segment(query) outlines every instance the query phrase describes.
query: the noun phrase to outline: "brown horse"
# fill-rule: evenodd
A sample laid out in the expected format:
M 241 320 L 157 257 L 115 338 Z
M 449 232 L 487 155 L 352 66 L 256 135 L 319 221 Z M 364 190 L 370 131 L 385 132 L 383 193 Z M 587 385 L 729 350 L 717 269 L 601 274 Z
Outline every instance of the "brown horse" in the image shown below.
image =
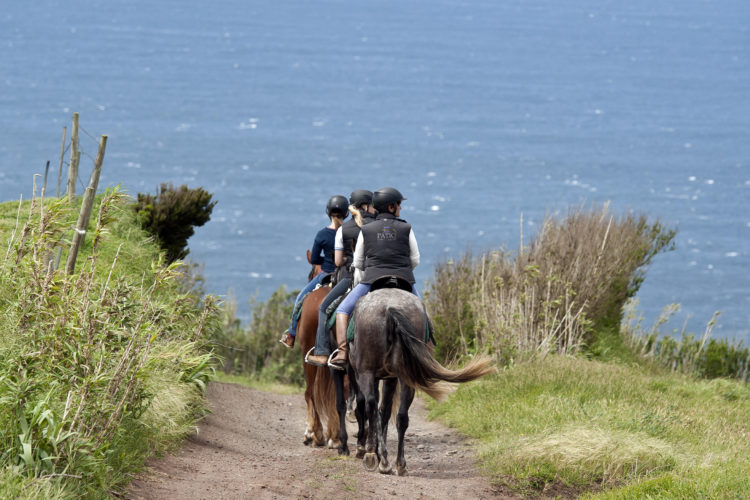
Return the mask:
M 328 367 L 318 367 L 304 362 L 304 367 L 306 383 L 305 398 L 307 405 L 306 430 L 304 436 L 304 444 L 308 445 L 312 443 L 317 446 L 338 447 L 340 443 L 339 438 L 340 429 L 336 403 L 336 396 L 330 371 Z M 302 305 L 301 314 L 297 328 L 296 341 L 301 348 L 303 357 L 314 346 L 318 322 L 318 310 L 321 303 L 330 290 L 330 286 L 326 285 L 313 290 L 306 296 Z M 313 266 L 309 278 L 314 278 L 320 271 L 320 266 Z M 308 262 L 310 259 L 310 253 L 308 249 Z
M 354 340 L 350 344 L 349 362 L 351 385 L 357 393 L 357 413 L 367 421 L 370 432 L 362 432 L 364 422 L 360 421 L 360 432 L 358 438 L 358 457 L 363 451 L 365 468 L 386 474 L 391 472 L 386 445 L 387 429 L 397 385 L 401 385 L 400 404 L 396 420 L 398 435 L 397 469 L 398 475 L 406 474 L 406 462 L 404 456 L 404 437 L 408 424 L 408 410 L 413 400 L 415 389 L 422 390 L 437 400 L 448 392 L 447 382 L 457 383 L 470 381 L 494 371 L 489 358 L 477 357 L 465 368 L 458 370 L 448 370 L 433 358 L 431 343 L 425 338 L 431 329 L 427 315 L 419 298 L 410 292 L 395 288 L 384 288 L 370 292 L 359 300 L 354 310 L 352 318 L 355 330 Z M 382 379 L 383 385 L 381 405 L 378 409 L 379 383 Z

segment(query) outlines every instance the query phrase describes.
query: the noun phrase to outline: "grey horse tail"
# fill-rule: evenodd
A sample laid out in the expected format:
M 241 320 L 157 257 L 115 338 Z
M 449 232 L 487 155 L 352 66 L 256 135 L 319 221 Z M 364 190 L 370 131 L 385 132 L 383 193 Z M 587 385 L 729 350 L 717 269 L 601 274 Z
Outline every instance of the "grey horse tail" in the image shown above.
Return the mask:
M 430 347 L 421 339 L 425 336 L 421 330 L 416 330 L 407 316 L 398 309 L 389 306 L 386 311 L 387 327 L 388 336 L 392 343 L 400 345 L 403 355 L 403 359 L 399 366 L 389 366 L 389 371 L 400 378 L 404 382 L 411 387 L 420 389 L 436 399 L 440 399 L 452 389 L 442 382 L 458 383 L 467 382 L 495 371 L 490 357 L 475 357 L 466 367 L 456 370 L 451 370 L 442 366 L 432 355 Z

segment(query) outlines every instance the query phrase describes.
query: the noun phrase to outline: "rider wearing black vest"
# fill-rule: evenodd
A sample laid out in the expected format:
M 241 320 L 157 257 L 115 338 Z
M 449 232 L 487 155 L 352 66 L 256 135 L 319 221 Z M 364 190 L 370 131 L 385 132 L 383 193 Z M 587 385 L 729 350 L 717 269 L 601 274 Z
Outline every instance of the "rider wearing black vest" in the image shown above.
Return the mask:
M 388 276 L 396 276 L 414 284 L 415 280 L 412 269 L 410 241 L 411 225 L 405 221 L 388 212 L 377 214 L 374 223 L 362 228 L 362 235 L 364 243 L 365 270 L 362 283 L 371 284 L 381 277 Z
M 351 287 L 355 270 L 352 266 L 354 250 L 362 227 L 374 220 L 374 209 L 372 205 L 373 192 L 365 190 L 357 190 L 351 193 L 349 200 L 349 210 L 353 216 L 340 227 L 337 232 L 334 245 L 335 261 L 338 267 L 336 273 L 336 284 L 324 299 L 319 307 L 318 316 L 318 324 L 314 349 L 314 354 L 308 352 L 305 357 L 305 362 L 319 366 L 327 366 L 330 355 L 330 340 L 327 325 L 327 310 L 332 303 L 347 292 Z
M 360 191 L 369 193 L 369 200 L 358 205 L 352 202 L 350 197 L 351 204 L 360 208 L 359 214 L 362 220 L 357 220 L 356 215 L 344 223 L 341 227 L 343 254 L 344 261 L 342 265 L 343 269 L 340 276 L 353 278 L 353 269 L 352 265 L 355 246 L 362 228 L 366 225 L 375 220 L 374 208 L 372 209 L 372 193 L 364 190 L 359 190 L 352 193 L 352 197 Z M 361 208 L 365 203 L 369 208 Z
M 401 209 L 401 202 L 405 199 L 397 189 L 390 187 L 378 189 L 373 195 L 373 205 L 378 214 L 373 222 L 363 227 L 358 239 L 353 257 L 353 267 L 365 271 L 361 282 L 357 284 L 337 308 L 336 329 L 337 350 L 329 362 L 329 366 L 340 369 L 345 369 L 347 358 L 347 348 L 346 331 L 349 319 L 359 298 L 369 291 L 373 282 L 384 276 L 396 276 L 409 282 L 412 286 L 412 290 L 416 293 L 414 286 L 415 280 L 412 270 L 419 264 L 419 252 L 416 240 L 409 224 L 398 217 Z

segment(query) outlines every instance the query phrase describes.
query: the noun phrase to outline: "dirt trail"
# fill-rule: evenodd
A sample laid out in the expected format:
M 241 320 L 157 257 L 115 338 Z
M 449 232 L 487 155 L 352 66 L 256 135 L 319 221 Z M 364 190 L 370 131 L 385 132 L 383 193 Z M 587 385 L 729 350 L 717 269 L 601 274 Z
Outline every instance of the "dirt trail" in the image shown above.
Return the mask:
M 349 424 L 351 458 L 339 457 L 334 449 L 306 447 L 302 443 L 306 410 L 303 396 L 272 394 L 233 384 L 211 383 L 207 395 L 212 412 L 199 426 L 197 434 L 189 439 L 176 454 L 151 462 L 147 471 L 134 481 L 127 495 L 133 499 L 274 499 L 297 498 L 511 498 L 495 490 L 476 470 L 471 444 L 455 432 L 425 418 L 426 410 L 417 398 L 410 412 L 410 423 L 406 439 L 407 475 L 403 477 L 366 472 L 361 461 L 354 458 L 356 425 Z M 395 426 L 389 425 L 389 455 L 395 458 Z

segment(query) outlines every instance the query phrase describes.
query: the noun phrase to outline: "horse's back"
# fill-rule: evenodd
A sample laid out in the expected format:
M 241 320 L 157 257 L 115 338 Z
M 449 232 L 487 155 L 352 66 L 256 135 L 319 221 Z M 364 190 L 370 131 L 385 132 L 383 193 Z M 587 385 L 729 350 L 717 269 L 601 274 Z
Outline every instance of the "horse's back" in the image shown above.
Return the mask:
M 369 293 L 359 300 L 355 309 L 355 314 L 369 315 L 376 314 L 383 314 L 390 307 L 395 307 L 410 315 L 414 313 L 423 314 L 424 309 L 421 301 L 417 295 L 398 288 L 382 288 Z

